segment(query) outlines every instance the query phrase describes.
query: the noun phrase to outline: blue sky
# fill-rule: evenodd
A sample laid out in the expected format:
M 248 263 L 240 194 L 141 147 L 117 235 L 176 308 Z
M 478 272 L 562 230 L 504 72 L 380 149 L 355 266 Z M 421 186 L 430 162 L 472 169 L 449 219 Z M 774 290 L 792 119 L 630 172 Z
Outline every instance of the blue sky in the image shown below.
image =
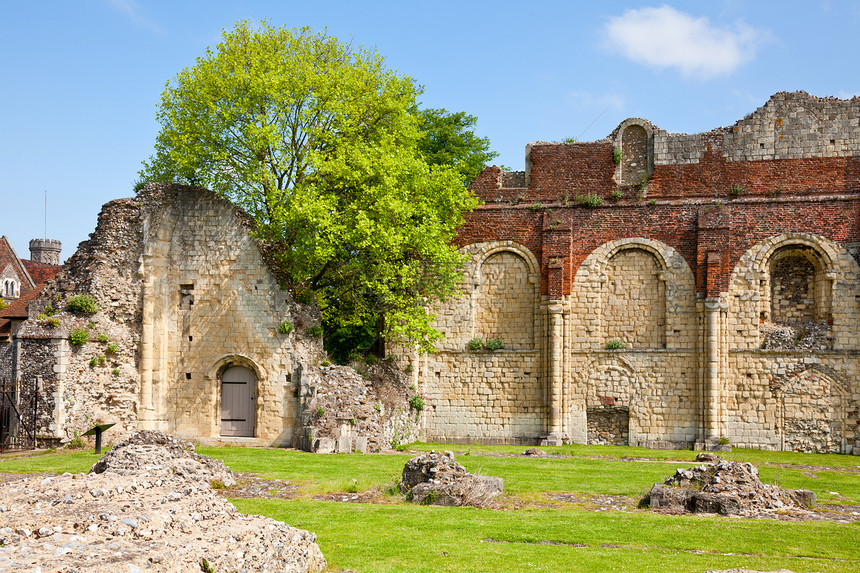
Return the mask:
M 526 143 L 537 140 L 602 139 L 627 117 L 643 117 L 672 132 L 694 133 L 732 124 L 760 106 L 776 91 L 804 90 L 816 96 L 851 97 L 860 93 L 860 1 L 777 1 L 646 2 L 504 1 L 364 2 L 329 0 L 233 2 L 214 0 L 63 0 L 36 2 L 0 0 L 5 27 L 0 39 L 0 211 L 3 215 L 1 229 L 21 256 L 27 257 L 28 240 L 44 234 L 43 195 L 48 192 L 47 236 L 62 241 L 64 259 L 94 230 L 100 205 L 114 198 L 131 196 L 141 161 L 149 157 L 159 127 L 154 118 L 164 83 L 219 41 L 221 30 L 241 19 L 288 27 L 309 26 L 364 46 L 375 46 L 393 68 L 424 85 L 423 106 L 467 112 L 479 118 L 477 132 L 490 138 L 498 163 L 522 170 Z

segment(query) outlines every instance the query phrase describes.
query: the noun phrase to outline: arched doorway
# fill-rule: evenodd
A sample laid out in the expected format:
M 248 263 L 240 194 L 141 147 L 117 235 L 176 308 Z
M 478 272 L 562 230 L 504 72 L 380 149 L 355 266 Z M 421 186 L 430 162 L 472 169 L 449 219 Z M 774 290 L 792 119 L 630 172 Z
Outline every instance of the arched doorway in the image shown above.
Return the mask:
M 255 426 L 256 398 L 256 375 L 251 369 L 241 366 L 231 366 L 223 371 L 221 378 L 221 436 L 253 437 Z

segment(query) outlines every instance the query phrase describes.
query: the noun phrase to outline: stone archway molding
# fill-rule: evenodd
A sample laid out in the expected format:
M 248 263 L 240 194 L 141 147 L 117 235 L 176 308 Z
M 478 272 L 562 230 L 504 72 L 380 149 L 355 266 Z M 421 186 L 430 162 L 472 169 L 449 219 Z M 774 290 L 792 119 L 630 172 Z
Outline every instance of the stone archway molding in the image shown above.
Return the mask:
M 528 268 L 530 284 L 539 286 L 540 278 L 540 263 L 532 252 L 525 246 L 515 241 L 508 240 L 504 241 L 488 241 L 480 243 L 473 243 L 462 248 L 461 252 L 470 255 L 468 281 L 475 285 L 479 285 L 481 280 L 481 267 L 485 260 L 497 253 L 505 251 L 511 252 L 519 256 L 525 261 Z

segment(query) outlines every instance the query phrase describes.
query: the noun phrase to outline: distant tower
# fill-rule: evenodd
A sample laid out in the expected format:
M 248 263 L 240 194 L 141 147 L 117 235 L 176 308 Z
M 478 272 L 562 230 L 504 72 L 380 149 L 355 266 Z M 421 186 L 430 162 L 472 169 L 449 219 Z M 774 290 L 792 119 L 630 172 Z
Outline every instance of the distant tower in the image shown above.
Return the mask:
M 48 264 L 57 265 L 61 265 L 60 259 L 61 249 L 61 242 L 57 240 L 45 239 L 34 239 L 29 242 L 30 258 L 33 261 Z

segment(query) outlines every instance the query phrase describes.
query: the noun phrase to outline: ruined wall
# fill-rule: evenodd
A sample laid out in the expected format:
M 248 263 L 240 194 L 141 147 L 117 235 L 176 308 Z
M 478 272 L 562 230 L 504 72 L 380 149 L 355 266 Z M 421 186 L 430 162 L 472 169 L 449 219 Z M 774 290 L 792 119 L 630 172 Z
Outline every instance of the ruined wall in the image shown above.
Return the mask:
M 180 435 L 211 440 L 238 439 L 247 443 L 290 444 L 297 424 L 298 389 L 292 375 L 299 366 L 319 363 L 322 340 L 307 335 L 308 329 L 319 322 L 318 311 L 295 304 L 287 291 L 281 289 L 251 235 L 251 219 L 207 190 L 190 193 L 174 188 L 157 190 L 144 217 L 145 243 L 142 259 L 143 288 L 141 358 L 142 424 L 166 429 Z M 244 368 L 251 373 L 248 413 L 249 426 L 238 432 L 226 432 L 225 420 L 231 416 L 222 400 L 224 392 L 223 372 L 232 367 Z M 292 325 L 288 334 L 277 331 L 280 324 Z
M 281 290 L 249 233 L 252 224 L 245 215 L 207 190 L 160 184 L 148 186 L 137 198 L 112 201 L 103 207 L 96 230 L 79 248 L 62 273 L 47 286 L 40 299 L 29 308 L 30 316 L 17 335 L 22 360 L 16 375 L 25 389 L 40 376 L 43 384 L 44 405 L 39 426 L 45 438 L 65 441 L 99 423 L 116 423 L 110 435 L 115 437 L 140 426 L 162 429 L 197 440 L 222 441 L 221 372 L 233 365 L 251 369 L 257 379 L 250 397 L 254 405 L 247 443 L 289 443 L 293 436 L 298 398 L 290 376 L 300 362 L 318 362 L 321 340 L 304 335 L 320 319 L 314 311 L 293 303 L 286 291 Z M 86 292 L 94 297 L 100 310 L 91 316 L 64 311 L 70 296 Z M 76 347 L 68 342 L 74 328 L 87 332 L 90 340 Z M 287 336 L 277 333 L 277 326 L 288 320 L 294 328 Z M 36 316 L 42 312 L 59 320 L 58 327 Z
M 252 370 L 255 381 L 249 399 L 253 401 L 253 431 L 246 438 L 255 438 L 261 443 L 291 443 L 298 405 L 292 374 L 301 361 L 312 359 L 319 350 L 319 340 L 305 340 L 304 334 L 318 319 L 296 306 L 287 291 L 282 290 L 265 263 L 254 239 L 250 236 L 251 220 L 226 202 L 205 191 L 187 192 L 167 189 L 150 198 L 143 194 L 147 207 L 142 219 L 146 239 L 142 255 L 143 294 L 141 359 L 142 389 L 142 418 L 148 423 L 186 437 L 220 438 L 222 433 L 221 373 L 227 368 L 238 365 Z M 276 330 L 283 321 L 293 324 L 293 331 L 282 335 Z
M 467 352 L 442 352 L 423 359 L 420 368 L 422 380 L 428 399 L 424 430 L 427 439 L 455 443 L 495 443 L 524 444 L 535 443 L 545 432 L 546 411 L 544 379 L 539 352 L 500 350 L 492 352 L 487 351 Z
M 461 297 L 436 310 L 437 326 L 449 335 L 439 346 L 440 352 L 416 360 L 416 379 L 423 380 L 428 400 L 424 423 L 425 438 L 452 442 L 513 443 L 534 443 L 545 430 L 546 412 L 542 336 L 540 281 L 537 259 L 525 246 L 511 241 L 487 241 L 471 245 L 463 251 L 470 256 Z M 505 347 L 495 350 L 470 346 L 470 342 L 485 346 L 490 338 L 500 339 Z
M 860 347 L 857 258 L 860 226 L 860 99 L 816 98 L 802 92 L 777 94 L 763 107 L 731 127 L 700 134 L 670 134 L 641 118 L 626 119 L 606 140 L 572 144 L 529 144 L 523 180 L 489 167 L 471 187 L 486 203 L 468 216 L 456 239 L 465 252 L 480 253 L 486 244 L 512 244 L 536 261 L 533 272 L 541 300 L 534 314 L 534 358 L 527 368 L 536 382 L 517 387 L 518 397 L 504 384 L 478 386 L 480 375 L 491 379 L 493 361 L 482 363 L 463 349 L 475 309 L 507 307 L 505 279 L 493 288 L 480 287 L 472 260 L 462 299 L 438 310 L 439 326 L 452 334 L 440 354 L 426 361 L 418 379 L 447 411 L 428 417 L 427 434 L 490 439 L 638 444 L 656 447 L 704 446 L 724 437 L 741 446 L 857 453 Z M 501 398 L 529 413 L 529 424 L 515 432 L 503 407 L 486 405 Z M 523 385 L 524 364 L 504 364 Z M 591 194 L 602 198 L 600 205 L 582 205 L 576 198 Z M 513 259 L 499 259 L 511 273 L 518 272 Z M 473 398 L 479 391 L 489 395 L 481 401 Z
M 123 199 L 107 203 L 100 214 L 96 229 L 69 260 L 63 271 L 47 284 L 39 298 L 28 309 L 29 318 L 16 333 L 21 352 L 17 376 L 22 389 L 32 388 L 38 375 L 43 376 L 39 400 L 51 404 L 43 413 L 40 423 L 43 438 L 66 441 L 82 434 L 96 424 L 115 423 L 111 436 L 119 436 L 137 427 L 139 379 L 137 368 L 140 331 L 140 280 L 137 274 L 141 250 L 140 213 L 139 203 L 130 199 Z M 65 310 L 69 297 L 86 292 L 95 299 L 100 311 L 92 315 L 70 313 Z M 72 329 L 87 333 L 88 341 L 78 346 L 70 344 L 69 339 Z M 35 317 L 43 313 L 54 316 L 60 324 L 56 327 Z M 21 400 L 30 399 L 22 391 Z

